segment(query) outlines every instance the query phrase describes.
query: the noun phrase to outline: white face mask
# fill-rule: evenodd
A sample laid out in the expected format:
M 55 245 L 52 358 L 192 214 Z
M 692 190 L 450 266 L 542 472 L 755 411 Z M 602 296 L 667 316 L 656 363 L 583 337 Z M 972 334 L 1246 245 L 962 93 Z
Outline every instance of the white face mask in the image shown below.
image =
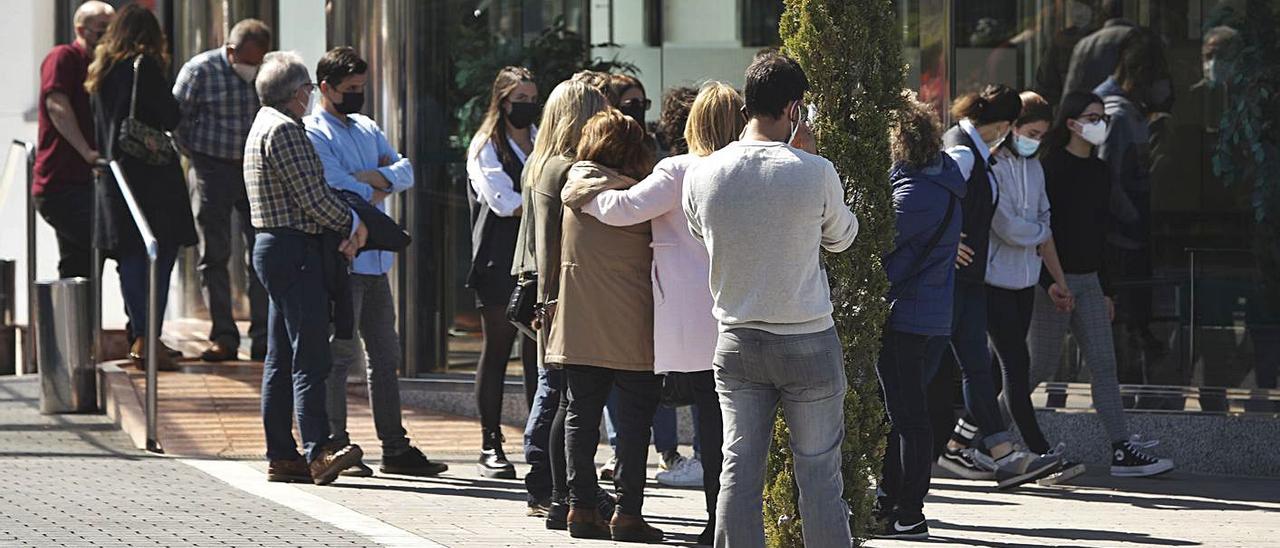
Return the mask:
M 1210 84 L 1216 84 L 1218 79 L 1215 69 L 1215 59 L 1210 59 L 1203 61 L 1202 66 L 1203 78 Z
M 793 142 L 797 133 L 800 128 L 801 121 L 800 112 L 801 105 L 797 102 L 795 105 L 795 110 L 797 113 L 797 119 L 791 127 L 788 138 L 786 142 L 789 144 Z M 791 112 L 790 108 L 787 113 Z
M 260 66 L 261 65 L 251 65 L 243 63 L 233 63 L 231 66 L 234 72 L 243 80 L 251 85 L 255 82 Z
M 1108 125 L 1104 122 L 1100 120 L 1095 122 L 1087 124 L 1081 124 L 1078 132 L 1080 136 L 1094 146 L 1101 146 L 1106 140 L 1108 133 Z

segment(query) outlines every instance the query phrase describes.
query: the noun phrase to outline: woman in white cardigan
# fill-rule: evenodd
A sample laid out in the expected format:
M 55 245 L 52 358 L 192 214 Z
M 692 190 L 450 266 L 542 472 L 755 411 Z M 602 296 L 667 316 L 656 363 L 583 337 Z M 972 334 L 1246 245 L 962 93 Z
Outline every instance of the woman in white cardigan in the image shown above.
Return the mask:
M 652 226 L 653 265 L 651 274 L 654 297 L 654 368 L 656 373 L 666 375 L 665 385 L 691 394 L 695 406 L 702 453 L 703 481 L 709 518 L 707 527 L 699 537 L 699 544 L 710 544 L 714 530 L 715 507 L 721 467 L 722 423 L 712 370 L 712 363 L 718 332 L 717 324 L 712 314 L 713 300 L 709 286 L 709 257 L 704 246 L 691 235 L 681 204 L 684 174 L 694 162 L 734 141 L 741 132 L 744 122 L 740 114 L 743 102 L 739 93 L 727 83 L 710 82 L 703 86 L 692 106 L 684 132 L 688 153 L 671 156 L 658 163 L 651 175 L 629 189 L 602 192 L 582 210 L 608 225 L 625 226 L 650 221 Z

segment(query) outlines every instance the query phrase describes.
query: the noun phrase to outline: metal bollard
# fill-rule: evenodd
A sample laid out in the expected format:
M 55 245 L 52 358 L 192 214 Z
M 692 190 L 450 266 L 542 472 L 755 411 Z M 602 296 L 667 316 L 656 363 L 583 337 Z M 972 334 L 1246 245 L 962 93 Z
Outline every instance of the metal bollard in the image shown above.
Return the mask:
M 16 351 L 16 339 L 17 327 L 15 323 L 16 309 L 16 262 L 12 260 L 0 260 L 0 375 L 12 375 L 16 373 L 17 356 Z
M 41 383 L 40 410 L 42 414 L 86 412 L 97 410 L 97 397 L 95 367 L 91 355 L 93 335 L 90 292 L 90 282 L 82 277 L 36 282 L 35 307 L 32 314 Z

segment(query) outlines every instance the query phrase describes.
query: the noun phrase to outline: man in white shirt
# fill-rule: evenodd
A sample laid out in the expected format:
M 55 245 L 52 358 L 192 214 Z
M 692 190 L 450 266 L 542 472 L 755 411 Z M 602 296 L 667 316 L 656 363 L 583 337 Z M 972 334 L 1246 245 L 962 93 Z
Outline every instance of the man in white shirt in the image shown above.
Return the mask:
M 745 114 L 749 119 L 741 140 L 700 161 L 686 176 L 683 203 L 692 233 L 706 244 L 711 260 L 710 284 L 720 331 L 714 363 L 725 427 L 724 464 L 717 508 L 716 546 L 763 548 L 762 495 L 775 410 L 781 402 L 790 431 L 805 545 L 811 548 L 848 547 L 851 542 L 841 469 L 841 447 L 844 436 L 843 402 L 847 387 L 840 342 L 835 330 L 828 281 L 820 260 L 820 249 L 840 253 L 852 245 L 859 222 L 845 202 L 841 181 L 830 161 L 790 144 L 810 141 L 802 116 L 802 98 L 809 84 L 798 62 L 779 54 L 763 54 L 754 61 L 746 73 Z

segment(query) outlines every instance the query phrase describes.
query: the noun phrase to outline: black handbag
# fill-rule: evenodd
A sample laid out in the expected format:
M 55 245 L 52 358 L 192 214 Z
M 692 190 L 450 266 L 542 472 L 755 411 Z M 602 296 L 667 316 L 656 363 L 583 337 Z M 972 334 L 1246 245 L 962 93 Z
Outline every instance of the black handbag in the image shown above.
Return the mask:
M 134 71 L 129 114 L 121 123 L 116 143 L 119 151 L 148 165 L 167 165 L 176 161 L 176 151 L 169 133 L 136 119 L 137 92 L 140 67 L 143 57 L 140 53 L 133 62 Z
M 660 396 L 660 402 L 663 406 L 674 408 L 695 404 L 695 395 L 696 391 L 694 373 L 669 372 L 663 375 L 663 383 Z
M 506 318 L 527 336 L 536 339 L 536 332 L 533 328 L 533 322 L 537 313 L 537 298 L 538 278 L 536 273 L 531 272 L 521 274 L 514 289 L 506 309 Z

